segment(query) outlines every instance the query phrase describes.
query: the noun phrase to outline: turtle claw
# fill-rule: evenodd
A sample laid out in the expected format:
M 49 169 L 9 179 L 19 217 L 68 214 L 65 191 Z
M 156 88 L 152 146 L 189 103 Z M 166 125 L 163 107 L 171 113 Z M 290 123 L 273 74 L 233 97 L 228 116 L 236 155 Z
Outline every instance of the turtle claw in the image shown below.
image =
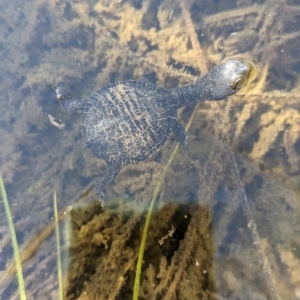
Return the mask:
M 62 93 L 62 88 L 61 84 L 57 84 L 59 85 L 53 87 L 54 90 L 56 94 L 57 100 L 61 101 L 62 100 L 64 99 L 64 95 Z
M 106 199 L 106 194 L 104 184 L 102 178 L 103 177 L 101 177 L 97 179 L 95 183 L 95 186 L 97 193 L 99 196 L 101 200 L 101 201 L 105 201 Z
M 106 204 L 104 200 L 100 199 L 101 204 L 103 212 L 104 211 L 105 213 L 106 209 Z

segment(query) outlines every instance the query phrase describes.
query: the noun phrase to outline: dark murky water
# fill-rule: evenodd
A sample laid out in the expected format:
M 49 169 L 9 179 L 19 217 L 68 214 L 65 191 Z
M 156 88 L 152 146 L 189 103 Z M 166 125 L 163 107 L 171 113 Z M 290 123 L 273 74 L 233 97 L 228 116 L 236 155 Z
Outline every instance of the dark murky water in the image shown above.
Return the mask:
M 141 277 L 140 299 L 300 299 L 300 237 L 299 171 L 300 139 L 299 130 L 300 118 L 299 71 L 300 7 L 297 1 L 180 1 L 112 1 L 64 2 L 45 0 L 37 2 L 7 1 L 0 6 L 1 99 L 0 130 L 0 170 L 5 181 L 23 262 L 27 299 L 58 299 L 57 258 L 53 224 L 53 191 L 57 193 L 61 219 L 60 225 L 65 295 L 67 299 L 132 299 L 136 262 L 147 210 L 163 170 L 175 146 L 173 138 L 154 156 L 139 164 L 125 167 L 108 190 L 107 211 L 103 211 L 93 188 L 94 179 L 106 169 L 105 163 L 85 151 L 80 134 L 80 113 L 66 114 L 58 104 L 52 87 L 59 82 L 65 82 L 71 97 L 86 99 L 95 90 L 111 82 L 139 78 L 150 71 L 155 71 L 161 87 L 169 88 L 191 81 L 205 69 L 229 57 L 240 56 L 249 58 L 260 68 L 260 76 L 253 89 L 218 104 L 203 103 L 196 107 L 187 107 L 179 112 L 180 123 L 187 124 L 196 108 L 189 134 L 188 149 L 179 149 L 168 171 L 157 200 L 148 235 Z M 5 278 L 0 284 L 1 299 L 18 299 L 18 289 L 7 222 L 2 203 L 0 209 L 0 277 Z

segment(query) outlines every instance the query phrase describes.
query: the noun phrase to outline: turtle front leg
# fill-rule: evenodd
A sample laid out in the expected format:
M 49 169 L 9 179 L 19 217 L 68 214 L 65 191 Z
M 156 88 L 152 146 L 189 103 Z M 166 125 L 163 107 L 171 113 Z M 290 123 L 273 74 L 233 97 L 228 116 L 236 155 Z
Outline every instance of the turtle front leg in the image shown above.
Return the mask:
M 96 179 L 95 186 L 97 192 L 101 199 L 102 200 L 106 200 L 106 193 L 105 189 L 108 184 L 110 184 L 119 173 L 120 172 L 121 164 L 120 162 L 116 163 L 113 164 L 109 163 L 108 164 L 108 169 L 104 175 Z
M 181 125 L 177 120 L 173 129 L 173 131 L 175 138 L 177 142 L 181 147 L 186 148 L 187 146 L 187 141 L 188 137 L 186 132 L 182 125 Z
M 71 99 L 65 100 L 64 97 L 61 85 L 57 85 L 54 89 L 56 93 L 57 101 L 58 99 L 60 103 L 64 110 L 65 109 L 67 111 L 71 111 L 82 110 L 84 109 L 85 101 L 81 100 Z

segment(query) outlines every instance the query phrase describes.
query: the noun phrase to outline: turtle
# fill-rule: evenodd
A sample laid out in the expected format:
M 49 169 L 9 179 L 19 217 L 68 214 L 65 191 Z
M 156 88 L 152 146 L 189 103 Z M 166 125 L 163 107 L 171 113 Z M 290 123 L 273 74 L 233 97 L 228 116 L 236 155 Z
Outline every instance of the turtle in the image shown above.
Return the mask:
M 172 132 L 177 143 L 183 147 L 187 147 L 187 134 L 184 128 L 177 120 L 177 110 L 189 104 L 206 100 L 215 101 L 222 100 L 238 92 L 249 80 L 253 68 L 252 64 L 240 59 L 230 59 L 225 62 L 215 66 L 206 74 L 190 84 L 168 89 L 161 87 L 145 76 L 138 80 L 131 80 L 112 83 L 97 90 L 87 100 L 65 99 L 61 89 L 62 83 L 55 87 L 56 97 L 65 111 L 82 111 L 82 117 L 81 132 L 86 148 L 90 149 L 95 156 L 105 161 L 107 165 L 107 171 L 101 176 L 96 179 L 95 188 L 102 201 L 106 200 L 106 186 L 111 183 L 118 174 L 122 166 L 141 162 L 148 158 L 165 144 Z

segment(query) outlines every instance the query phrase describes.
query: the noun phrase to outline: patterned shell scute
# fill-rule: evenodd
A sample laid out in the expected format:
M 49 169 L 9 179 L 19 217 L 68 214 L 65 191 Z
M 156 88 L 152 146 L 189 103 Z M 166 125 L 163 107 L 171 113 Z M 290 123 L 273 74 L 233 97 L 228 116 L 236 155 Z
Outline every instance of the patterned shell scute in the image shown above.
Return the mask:
M 86 145 L 96 156 L 111 162 L 122 161 L 123 164 L 127 164 L 141 161 L 150 156 L 164 144 L 168 138 L 175 124 L 177 114 L 176 110 L 169 105 L 172 97 L 169 92 L 164 89 L 150 83 L 145 80 L 140 81 L 130 81 L 111 84 L 95 92 L 87 102 L 83 111 L 81 132 Z

